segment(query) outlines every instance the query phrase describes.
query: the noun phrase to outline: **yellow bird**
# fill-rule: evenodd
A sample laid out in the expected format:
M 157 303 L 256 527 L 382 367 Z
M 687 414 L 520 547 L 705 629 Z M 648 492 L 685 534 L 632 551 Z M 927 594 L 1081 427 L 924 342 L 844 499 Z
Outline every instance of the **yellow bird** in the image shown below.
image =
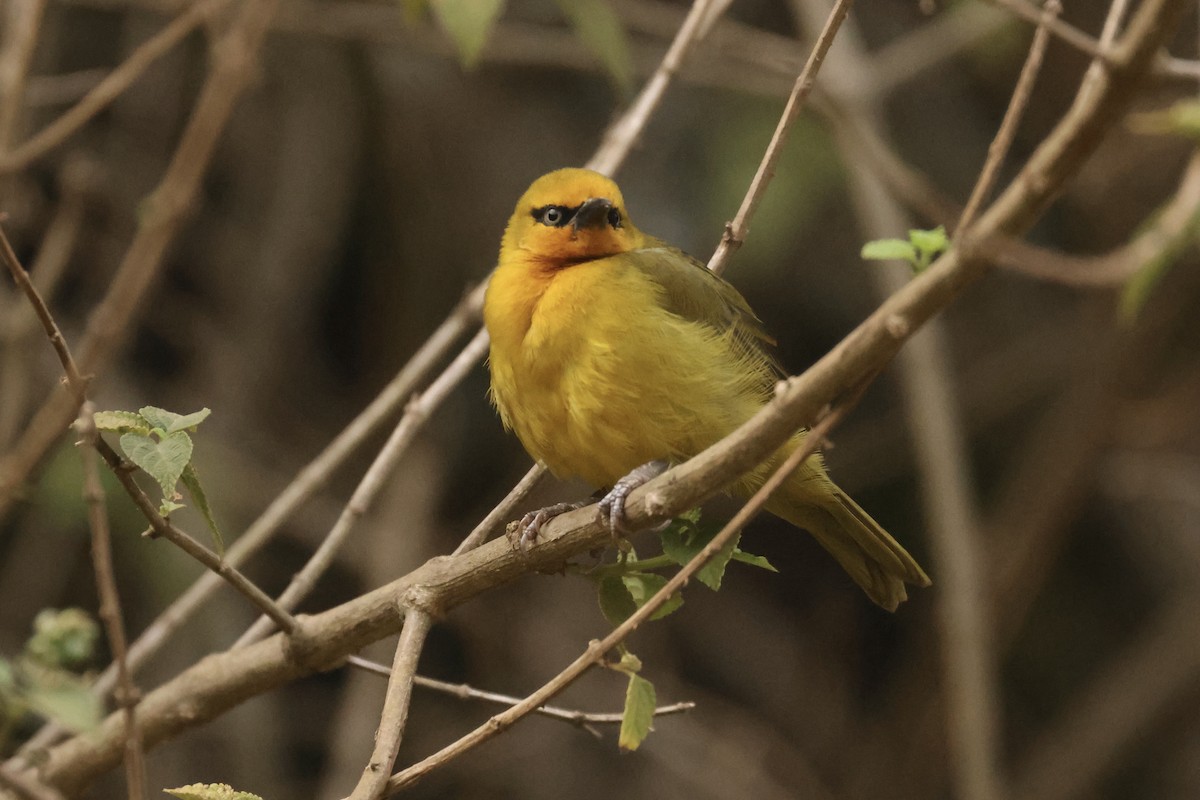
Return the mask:
M 737 290 L 683 252 L 641 232 L 630 220 L 620 189 L 609 178 L 585 169 L 561 169 L 537 179 L 518 202 L 503 236 L 498 264 L 487 290 L 483 316 L 490 335 L 491 396 L 507 429 L 513 429 L 528 452 L 558 477 L 578 476 L 596 487 L 613 487 L 600 506 L 614 532 L 622 528 L 624 499 L 633 488 L 718 441 L 753 416 L 769 399 L 780 372 L 765 348 L 774 343 Z M 893 611 L 906 597 L 905 583 L 927 587 L 930 579 L 904 548 L 828 478 L 819 454 L 805 462 L 770 500 L 767 510 L 814 535 L 876 604 Z M 737 494 L 749 495 L 805 436 L 801 431 L 769 461 L 731 487 Z M 522 521 L 522 540 L 532 540 L 546 519 L 583 503 L 554 505 Z

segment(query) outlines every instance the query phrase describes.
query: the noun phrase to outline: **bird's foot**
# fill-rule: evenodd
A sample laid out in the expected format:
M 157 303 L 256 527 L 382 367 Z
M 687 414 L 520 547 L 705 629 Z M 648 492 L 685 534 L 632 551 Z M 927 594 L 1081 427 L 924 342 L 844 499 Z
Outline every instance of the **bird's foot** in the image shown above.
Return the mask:
M 598 515 L 601 521 L 608 526 L 615 540 L 628 531 L 625 510 L 625 502 L 631 492 L 668 470 L 669 464 L 666 460 L 654 460 L 636 468 L 615 483 L 610 491 L 598 503 Z
M 544 525 L 557 516 L 584 507 L 589 501 L 575 501 L 554 504 L 525 514 L 516 526 L 509 531 L 509 538 L 514 548 L 525 551 L 536 542 Z

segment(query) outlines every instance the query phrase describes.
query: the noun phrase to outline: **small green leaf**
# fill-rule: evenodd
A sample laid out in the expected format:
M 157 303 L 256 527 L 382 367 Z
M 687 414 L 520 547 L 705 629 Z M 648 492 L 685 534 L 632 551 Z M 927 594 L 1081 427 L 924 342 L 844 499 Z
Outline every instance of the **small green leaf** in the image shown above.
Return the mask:
M 160 504 L 158 511 L 161 516 L 165 518 L 169 517 L 173 512 L 186 507 L 185 505 L 170 499 L 164 498 Z
M 636 674 L 630 674 L 618 743 L 621 750 L 628 752 L 637 749 L 651 730 L 656 706 L 656 692 L 652 683 Z
M 621 578 L 614 576 L 609 576 L 601 579 L 599 583 L 598 592 L 601 611 L 605 617 L 614 627 L 619 625 L 635 612 L 637 607 L 632 595 Z
M 176 432 L 195 428 L 211 414 L 211 410 L 207 408 L 202 408 L 201 410 L 190 414 L 178 416 L 170 425 L 166 430 L 168 434 Z
M 708 530 L 698 528 L 686 520 L 677 520 L 659 535 L 664 554 L 682 566 L 690 562 L 712 539 L 717 533 L 716 529 Z M 714 591 L 719 590 L 725 570 L 737 546 L 740 536 L 735 536 L 722 547 L 696 574 L 697 579 Z
M 938 254 L 948 246 L 949 242 L 944 226 L 939 226 L 933 230 L 914 229 L 909 231 L 909 239 L 911 243 L 921 254 L 930 256 Z
M 867 242 L 863 246 L 860 254 L 863 259 L 870 260 L 899 260 L 914 263 L 918 255 L 917 250 L 912 243 L 898 239 L 882 239 Z
M 189 463 L 182 473 L 181 478 L 197 508 L 204 517 L 213 536 L 215 550 L 223 557 L 224 553 L 223 539 L 218 526 L 210 504 L 193 464 Z
M 667 584 L 667 578 L 653 573 L 631 573 L 621 577 L 635 604 L 639 609 Z M 652 621 L 666 616 L 675 611 L 684 603 L 681 593 L 677 592 L 649 617 Z
M 639 673 L 642 668 L 642 662 L 636 655 L 627 650 L 623 650 L 619 661 L 612 668 L 630 675 Z
M 174 789 L 164 789 L 164 792 L 182 800 L 263 800 L 260 796 L 247 792 L 237 791 L 227 784 L 202 784 L 198 783 Z
M 94 414 L 95 425 L 98 430 L 124 433 L 132 431 L 148 435 L 151 427 L 150 423 L 138 413 L 125 411 L 99 411 Z
M 734 536 L 696 573 L 696 577 L 713 591 L 719 591 L 726 568 L 731 560 L 741 534 Z
M 626 93 L 631 90 L 633 82 L 633 61 L 628 38 L 619 18 L 607 0 L 557 0 L 558 6 L 570 22 L 578 38 L 601 62 L 619 89 Z
M 430 7 L 440 26 L 453 42 L 458 51 L 461 65 L 469 70 L 477 63 L 490 32 L 504 9 L 505 0 L 431 0 Z
M 191 458 L 193 447 L 191 439 L 185 432 L 177 431 L 157 440 L 151 437 L 131 432 L 123 434 L 120 438 L 120 446 L 130 460 L 157 481 L 162 489 L 164 497 L 169 498 L 175 494 L 175 487 Z M 152 420 L 142 409 L 143 415 Z
M 732 560 L 761 568 L 773 572 L 779 572 L 765 557 L 748 553 L 739 548 L 734 550 L 732 556 Z

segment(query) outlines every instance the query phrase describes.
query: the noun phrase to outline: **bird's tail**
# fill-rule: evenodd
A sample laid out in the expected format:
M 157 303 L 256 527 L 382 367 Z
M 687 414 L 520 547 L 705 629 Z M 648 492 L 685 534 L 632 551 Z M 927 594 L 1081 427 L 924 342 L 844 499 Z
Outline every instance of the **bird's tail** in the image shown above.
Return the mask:
M 906 583 L 921 587 L 929 586 L 931 581 L 912 556 L 867 513 L 828 478 L 821 464 L 820 455 L 814 455 L 773 495 L 765 508 L 772 513 L 810 532 L 875 603 L 892 612 L 907 598 Z

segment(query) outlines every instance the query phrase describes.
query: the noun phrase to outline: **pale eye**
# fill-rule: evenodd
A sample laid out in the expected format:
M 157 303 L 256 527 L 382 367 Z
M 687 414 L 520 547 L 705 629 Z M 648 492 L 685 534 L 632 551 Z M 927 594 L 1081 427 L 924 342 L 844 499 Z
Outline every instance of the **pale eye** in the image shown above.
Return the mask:
M 548 205 L 533 209 L 532 216 L 536 222 L 552 227 L 562 227 L 569 223 L 578 209 L 573 209 L 560 205 Z

